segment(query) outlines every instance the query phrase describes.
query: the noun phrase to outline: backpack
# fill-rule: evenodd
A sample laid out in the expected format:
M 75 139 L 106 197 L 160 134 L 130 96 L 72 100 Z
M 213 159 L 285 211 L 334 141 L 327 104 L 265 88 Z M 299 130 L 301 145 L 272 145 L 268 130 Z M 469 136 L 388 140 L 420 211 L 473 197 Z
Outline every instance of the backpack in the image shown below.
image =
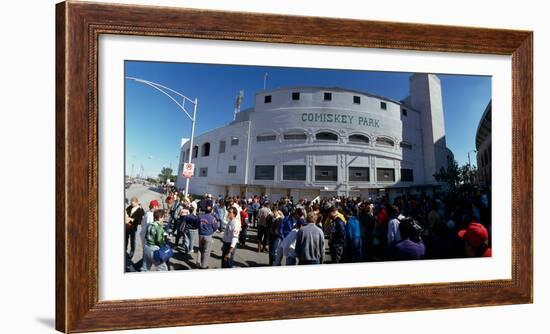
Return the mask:
M 159 264 L 167 262 L 173 255 L 173 251 L 169 245 L 165 243 L 165 244 L 161 246 L 158 250 L 154 251 L 153 256 L 155 263 Z

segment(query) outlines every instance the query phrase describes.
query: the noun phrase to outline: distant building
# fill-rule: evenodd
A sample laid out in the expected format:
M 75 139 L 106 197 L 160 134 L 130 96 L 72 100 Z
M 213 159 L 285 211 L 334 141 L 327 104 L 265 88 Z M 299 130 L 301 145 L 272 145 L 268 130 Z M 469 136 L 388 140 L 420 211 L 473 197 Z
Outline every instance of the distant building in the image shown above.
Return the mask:
M 487 105 L 479 123 L 476 135 L 477 165 L 477 179 L 480 186 L 491 186 L 491 160 L 492 156 L 491 151 L 491 101 L 489 101 L 488 105 Z
M 407 192 L 431 191 L 442 186 L 433 178 L 435 173 L 446 168 L 453 155 L 446 145 L 440 78 L 431 74 L 415 74 L 410 77 L 410 95 L 402 101 L 347 89 L 322 87 L 291 87 L 262 91 L 255 95 L 254 107 L 237 113 L 232 123 L 196 136 L 192 152 L 187 141 L 181 148 L 177 186 L 183 188 L 186 180 L 181 176 L 183 164 L 191 154 L 196 167 L 194 176 L 190 182 L 190 194 L 210 193 L 216 196 L 266 194 L 275 200 L 283 196 L 312 199 L 318 196 L 346 195 L 375 197 L 381 195 L 395 196 Z M 208 115 L 202 115 L 201 120 L 207 119 Z

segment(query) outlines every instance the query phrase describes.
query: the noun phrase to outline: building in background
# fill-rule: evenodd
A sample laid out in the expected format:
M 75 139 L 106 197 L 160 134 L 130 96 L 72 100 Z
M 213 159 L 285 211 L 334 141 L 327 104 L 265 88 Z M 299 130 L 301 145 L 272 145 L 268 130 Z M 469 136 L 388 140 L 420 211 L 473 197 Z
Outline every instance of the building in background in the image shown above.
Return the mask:
M 490 187 L 491 183 L 491 162 L 492 158 L 491 149 L 491 101 L 489 101 L 481 118 L 478 127 L 476 135 L 477 165 L 477 180 L 479 185 Z
M 442 186 L 434 178 L 434 173 L 447 168 L 449 159 L 454 159 L 451 151 L 446 147 L 444 119 L 440 81 L 435 74 L 415 74 L 410 77 L 410 95 L 402 101 L 347 89 L 322 87 L 291 87 L 262 91 L 255 95 L 254 107 L 236 113 L 234 121 L 227 125 L 201 134 L 194 139 L 194 146 L 191 151 L 188 142 L 181 146 L 177 187 L 183 188 L 186 180 L 181 176 L 183 162 L 187 162 L 190 153 L 195 164 L 195 175 L 190 182 L 190 194 L 210 193 L 216 196 L 266 194 L 273 200 L 285 196 L 312 199 L 318 196 L 346 195 L 372 197 L 387 195 L 391 197 L 407 192 L 430 192 Z

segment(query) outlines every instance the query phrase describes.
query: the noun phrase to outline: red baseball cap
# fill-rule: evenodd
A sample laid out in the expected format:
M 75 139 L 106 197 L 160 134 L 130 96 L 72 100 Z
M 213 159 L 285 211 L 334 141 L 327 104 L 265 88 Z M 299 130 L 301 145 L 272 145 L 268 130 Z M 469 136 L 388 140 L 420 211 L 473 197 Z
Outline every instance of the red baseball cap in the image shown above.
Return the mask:
M 473 246 L 476 247 L 480 245 L 488 240 L 488 232 L 486 228 L 481 224 L 475 222 L 471 222 L 467 228 L 458 232 L 459 237 L 465 240 Z
M 149 207 L 155 207 L 155 206 L 159 207 L 160 205 L 158 201 L 156 200 L 152 200 L 151 202 L 150 200 Z

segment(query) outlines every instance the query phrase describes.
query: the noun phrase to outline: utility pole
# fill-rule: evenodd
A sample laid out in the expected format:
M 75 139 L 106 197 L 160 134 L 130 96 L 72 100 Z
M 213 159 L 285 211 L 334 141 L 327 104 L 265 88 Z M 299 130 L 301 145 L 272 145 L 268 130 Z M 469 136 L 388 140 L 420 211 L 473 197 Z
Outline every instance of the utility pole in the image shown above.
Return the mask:
M 165 95 L 170 99 L 180 108 L 191 121 L 191 130 L 190 149 L 190 153 L 188 161 L 190 164 L 192 160 L 193 143 L 195 128 L 196 114 L 198 102 L 197 97 L 193 100 L 182 94 L 172 89 L 155 82 L 150 81 L 134 77 L 126 77 L 126 79 L 135 81 L 149 86 L 157 90 Z M 186 102 L 193 104 L 193 111 L 192 115 L 186 110 L 185 106 Z M 185 195 L 188 196 L 189 184 L 189 178 L 186 178 Z M 176 98 L 182 98 L 181 104 Z M 176 97 L 172 96 L 173 93 Z

